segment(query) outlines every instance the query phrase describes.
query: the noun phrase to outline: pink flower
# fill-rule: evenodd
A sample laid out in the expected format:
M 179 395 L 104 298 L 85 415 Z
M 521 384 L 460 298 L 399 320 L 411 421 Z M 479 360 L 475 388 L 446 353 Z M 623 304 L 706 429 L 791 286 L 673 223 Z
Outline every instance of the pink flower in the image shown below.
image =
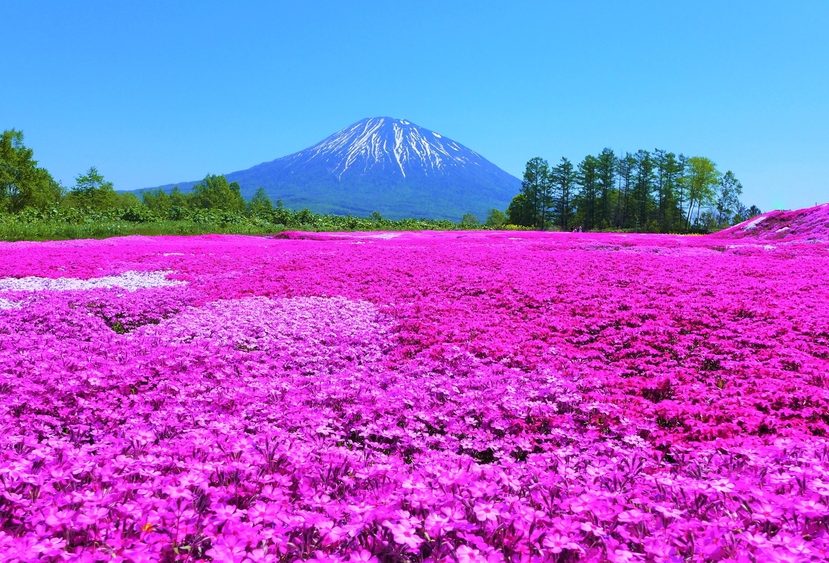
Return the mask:
M 362 548 L 361 550 L 354 552 L 349 555 L 348 561 L 356 563 L 374 563 L 379 560 L 375 557 L 368 551 Z
M 482 522 L 488 522 L 486 521 L 496 522 L 500 513 L 496 507 L 491 503 L 478 503 L 473 509 L 478 520 Z
M 621 522 L 635 524 L 639 523 L 643 521 L 647 518 L 647 514 L 638 509 L 635 508 L 624 511 L 618 515 L 618 520 Z
M 206 552 L 209 556 L 218 561 L 237 563 L 241 563 L 246 557 L 246 541 L 240 538 L 227 537 L 223 537 Z
M 462 544 L 455 549 L 455 556 L 459 563 L 486 563 L 487 559 L 477 550 L 466 545 Z
M 452 528 L 449 520 L 450 519 L 443 515 L 435 513 L 430 513 L 425 520 L 424 527 L 429 536 L 433 537 L 439 537 L 447 530 L 451 530 Z
M 565 550 L 580 550 L 579 546 L 571 538 L 555 532 L 545 536 L 543 543 L 544 547 L 552 553 L 557 554 Z
M 424 541 L 417 535 L 416 531 L 407 520 L 402 520 L 396 523 L 393 523 L 389 521 L 384 521 L 383 524 L 385 526 L 392 532 L 395 542 L 401 545 L 407 546 L 410 550 L 416 550 Z

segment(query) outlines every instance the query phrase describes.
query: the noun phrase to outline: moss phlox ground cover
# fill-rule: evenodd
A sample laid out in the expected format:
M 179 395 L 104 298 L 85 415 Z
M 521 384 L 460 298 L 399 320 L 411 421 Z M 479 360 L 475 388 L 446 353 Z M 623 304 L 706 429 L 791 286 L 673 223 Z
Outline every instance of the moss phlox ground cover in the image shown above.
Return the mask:
M 0 244 L 0 556 L 4 560 L 165 561 L 513 561 L 595 559 L 622 561 L 708 560 L 767 561 L 825 560 L 829 551 L 829 395 L 829 246 L 812 241 L 751 239 L 744 230 L 733 236 L 687 237 L 576 233 L 287 233 L 277 238 L 226 236 L 124 238 L 99 241 Z

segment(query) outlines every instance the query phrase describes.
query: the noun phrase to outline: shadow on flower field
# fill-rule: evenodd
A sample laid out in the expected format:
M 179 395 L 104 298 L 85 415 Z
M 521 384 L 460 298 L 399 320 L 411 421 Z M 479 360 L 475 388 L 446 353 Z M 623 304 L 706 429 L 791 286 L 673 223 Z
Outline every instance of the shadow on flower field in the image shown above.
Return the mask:
M 829 395 L 829 244 L 813 236 L 759 237 L 742 228 L 708 237 L 574 233 L 460 232 L 372 233 L 285 233 L 277 237 L 220 236 L 127 238 L 47 243 L 0 243 L 0 552 L 3 560 L 250 561 L 509 561 L 599 559 L 615 561 L 718 560 L 825 560 L 829 549 Z

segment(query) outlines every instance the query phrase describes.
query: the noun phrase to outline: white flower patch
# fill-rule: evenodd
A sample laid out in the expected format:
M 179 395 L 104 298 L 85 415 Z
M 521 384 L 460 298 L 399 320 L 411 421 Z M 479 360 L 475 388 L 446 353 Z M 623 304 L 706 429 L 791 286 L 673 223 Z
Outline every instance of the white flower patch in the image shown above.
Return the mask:
M 22 304 L 4 299 L 0 297 L 0 310 L 18 309 L 22 307 Z
M 746 224 L 742 229 L 746 231 L 755 229 L 759 224 L 767 218 L 766 216 L 760 216 Z
M 128 271 L 118 275 L 87 279 L 69 278 L 48 278 L 33 276 L 18 278 L 0 278 L 0 291 L 25 291 L 29 292 L 46 291 L 70 291 L 117 288 L 133 291 L 141 289 L 184 285 L 186 282 L 178 280 L 170 280 L 166 278 L 170 271 L 142 272 Z

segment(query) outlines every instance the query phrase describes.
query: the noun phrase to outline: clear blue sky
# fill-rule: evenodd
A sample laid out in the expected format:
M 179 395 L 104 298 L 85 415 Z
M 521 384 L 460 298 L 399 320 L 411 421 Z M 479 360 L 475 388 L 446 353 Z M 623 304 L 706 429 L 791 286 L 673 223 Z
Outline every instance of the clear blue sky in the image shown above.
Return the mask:
M 563 155 L 575 160 L 608 146 L 618 151 L 657 147 L 711 158 L 723 169 L 732 169 L 745 184 L 745 200 L 763 208 L 804 206 L 829 200 L 829 1 L 704 1 L 466 2 L 454 1 L 368 2 L 46 1 L 3 0 L 0 5 L 4 44 L 0 64 L 0 128 L 20 128 L 39 161 L 66 185 L 93 164 L 120 189 L 157 185 L 242 169 L 301 149 L 363 117 L 384 115 L 405 118 L 456 139 L 519 177 L 528 158 L 539 155 L 555 162 Z

